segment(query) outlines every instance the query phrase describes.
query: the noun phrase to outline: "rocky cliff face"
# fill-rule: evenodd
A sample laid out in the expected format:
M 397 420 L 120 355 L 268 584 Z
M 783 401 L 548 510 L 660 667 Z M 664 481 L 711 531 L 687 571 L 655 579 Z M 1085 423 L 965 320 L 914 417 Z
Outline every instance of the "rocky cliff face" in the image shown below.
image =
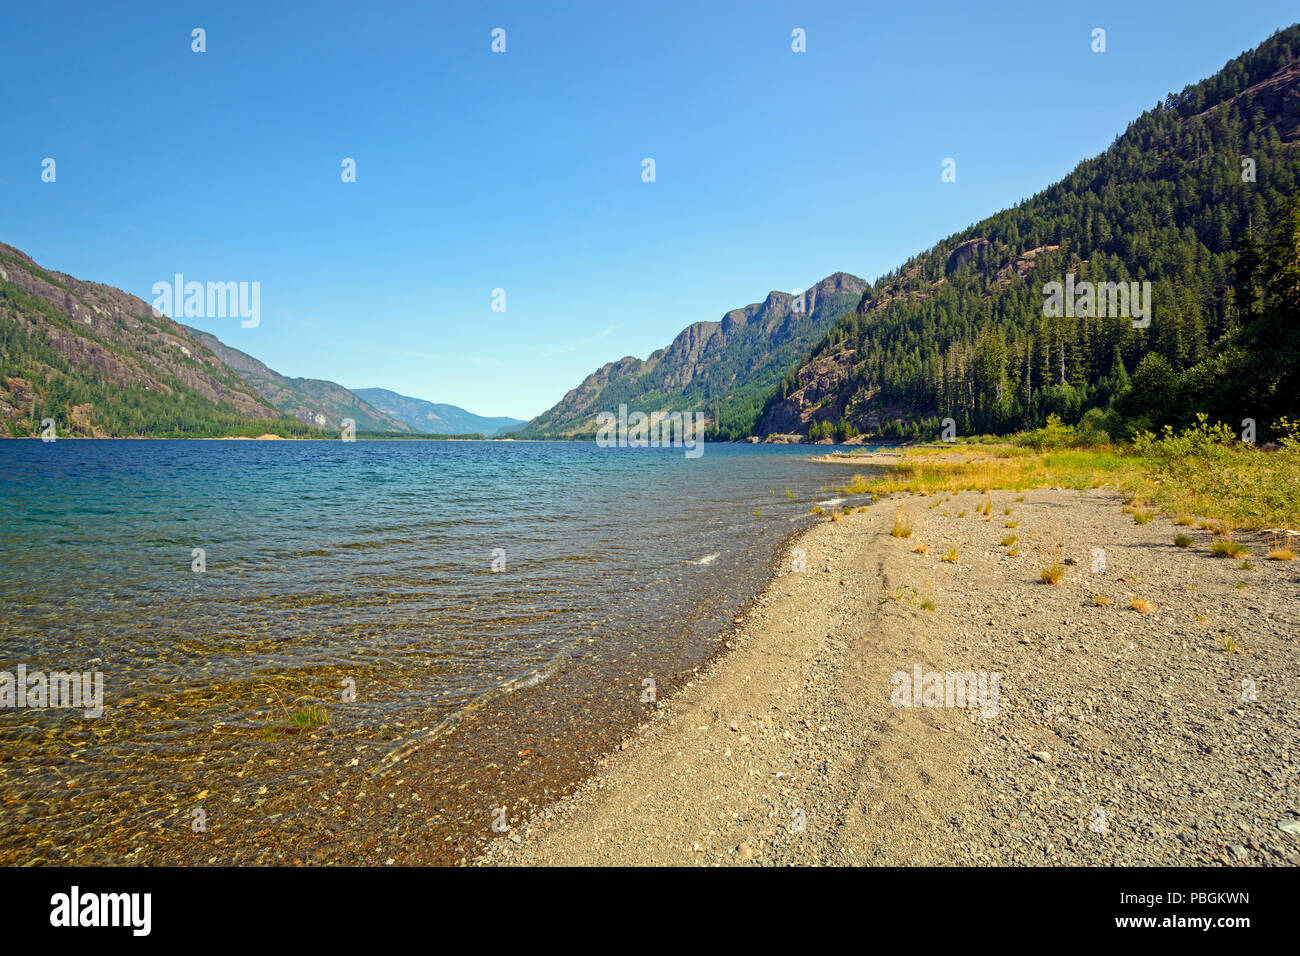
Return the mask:
M 642 360 L 629 356 L 600 367 L 552 408 L 527 424 L 524 435 L 581 434 L 595 430 L 595 416 L 625 403 L 637 411 L 705 411 L 713 425 L 717 417 L 744 416 L 743 403 L 758 395 L 755 408 L 795 361 L 828 329 L 838 315 L 854 307 L 869 286 L 864 280 L 842 272 L 831 275 L 797 297 L 787 293 L 772 291 L 763 301 L 727 312 L 720 320 L 694 323 L 679 333 L 669 345 Z
M 858 352 L 847 339 L 842 341 L 824 340 L 818 347 L 818 351 L 795 370 L 792 385 L 785 396 L 772 395 L 754 427 L 754 434 L 761 438 L 776 435 L 807 435 L 812 424 L 827 423 L 834 425 L 849 419 L 862 431 L 870 433 L 873 427 L 884 421 L 909 418 L 912 410 L 898 406 L 876 406 L 874 400 L 879 389 L 872 384 L 859 382 Z M 857 308 L 860 322 L 869 327 L 872 317 L 896 302 L 922 301 L 929 290 L 917 284 L 918 266 L 891 281 L 883 281 L 860 299 Z M 980 250 L 990 245 L 987 240 L 974 239 L 958 245 L 947 258 L 944 270 L 951 273 L 974 260 Z M 871 410 L 865 415 L 854 414 L 865 406 Z

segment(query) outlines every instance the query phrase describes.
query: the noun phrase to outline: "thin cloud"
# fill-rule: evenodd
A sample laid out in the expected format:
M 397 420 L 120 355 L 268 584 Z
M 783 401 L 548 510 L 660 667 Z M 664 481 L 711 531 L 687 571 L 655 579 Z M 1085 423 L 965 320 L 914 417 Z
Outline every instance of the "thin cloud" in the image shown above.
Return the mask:
M 585 346 L 593 344 L 608 336 L 620 326 L 611 325 L 592 336 L 566 345 L 550 346 L 537 350 L 537 354 L 543 357 L 569 353 Z

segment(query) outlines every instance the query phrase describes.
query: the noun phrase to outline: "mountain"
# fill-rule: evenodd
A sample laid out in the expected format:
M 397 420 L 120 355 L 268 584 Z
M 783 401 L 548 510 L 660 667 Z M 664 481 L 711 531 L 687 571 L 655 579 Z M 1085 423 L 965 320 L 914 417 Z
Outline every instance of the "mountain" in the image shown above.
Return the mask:
M 308 424 L 337 431 L 345 418 L 352 418 L 358 431 L 411 433 L 414 428 L 340 385 L 324 380 L 285 377 L 246 353 L 221 343 L 214 335 L 194 329 L 187 329 L 227 366 L 232 369 L 268 403 L 282 413 Z
M 186 437 L 275 434 L 283 436 L 314 433 L 309 427 L 282 414 L 212 352 L 193 331 L 165 317 L 157 317 L 145 301 L 114 288 L 42 269 L 29 256 L 0 242 L 0 424 L 8 436 L 38 435 L 43 418 L 54 418 L 59 434 L 101 437 L 144 435 Z
M 1257 418 L 1263 436 L 1266 422 L 1296 409 L 1300 389 L 1287 348 L 1287 296 L 1263 289 L 1296 273 L 1295 246 L 1284 255 L 1289 234 L 1287 201 L 1300 185 L 1300 26 L 1292 26 L 1136 119 L 1103 154 L 1083 162 L 1060 183 L 941 242 L 880 279 L 770 395 L 753 430 L 757 435 L 800 431 L 814 438 L 855 429 L 889 437 L 934 433 L 943 418 L 953 418 L 961 435 L 1041 426 L 1049 414 L 1122 434 L 1187 419 L 1199 409 L 1231 422 Z M 1046 315 L 1045 301 L 1050 282 L 1069 287 L 1097 294 L 1090 309 Z M 1149 319 L 1120 314 L 1117 283 L 1150 283 Z M 1266 275 L 1257 262 L 1266 241 L 1274 264 Z
M 358 431 L 411 433 L 414 429 L 334 382 L 283 376 L 240 350 L 229 347 L 210 334 L 155 315 L 150 304 L 117 289 L 43 269 L 19 249 L 0 243 L 0 420 L 9 436 L 37 434 L 43 418 L 54 418 L 59 434 L 94 437 L 136 436 L 209 437 L 262 434 L 336 436 L 344 418 L 354 419 Z
M 422 433 L 452 435 L 480 434 L 489 437 L 525 424 L 523 420 L 507 417 L 480 417 L 454 405 L 429 402 L 380 388 L 366 388 L 352 390 L 367 402 L 408 426 L 412 430 Z
M 632 411 L 705 411 L 713 434 L 729 437 L 748 433 L 766 395 L 845 311 L 852 311 L 868 288 L 866 281 L 845 273 L 834 273 L 797 297 L 774 290 L 761 302 L 730 311 L 720 321 L 698 322 L 687 327 L 666 348 L 655 351 L 645 361 L 629 356 L 599 368 L 549 410 L 528 423 L 519 433 L 525 437 L 552 437 L 594 434 L 597 415 L 626 403 Z

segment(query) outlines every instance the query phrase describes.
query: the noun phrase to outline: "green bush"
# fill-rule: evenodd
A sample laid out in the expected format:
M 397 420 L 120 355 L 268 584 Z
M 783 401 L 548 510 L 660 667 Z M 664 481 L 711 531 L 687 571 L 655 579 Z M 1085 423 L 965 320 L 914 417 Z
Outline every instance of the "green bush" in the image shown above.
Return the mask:
M 1018 439 L 1018 443 L 1028 446 L 1038 451 L 1049 450 L 1058 450 L 1074 443 L 1075 439 L 1075 430 L 1070 426 L 1064 425 L 1057 414 L 1050 414 L 1044 427 L 1022 434 Z

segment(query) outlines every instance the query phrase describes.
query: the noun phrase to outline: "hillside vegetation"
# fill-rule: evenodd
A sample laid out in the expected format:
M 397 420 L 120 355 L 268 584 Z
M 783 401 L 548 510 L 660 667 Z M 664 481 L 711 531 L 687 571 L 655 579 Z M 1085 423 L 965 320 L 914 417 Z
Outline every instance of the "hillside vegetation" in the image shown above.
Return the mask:
M 12 437 L 38 435 L 43 419 L 54 419 L 57 435 L 180 437 L 255 436 L 265 434 L 306 436 L 320 433 L 302 422 L 285 417 L 205 347 L 191 331 L 166 317 L 157 317 L 144 301 L 113 288 L 42 269 L 20 251 L 0 243 L 0 427 Z
M 698 322 L 684 329 L 668 347 L 656 351 L 643 361 L 629 356 L 601 367 L 554 406 L 512 434 L 522 437 L 591 437 L 596 432 L 596 416 L 602 412 L 616 412 L 620 403 L 643 412 L 661 411 L 702 412 L 707 415 L 709 438 L 725 440 L 749 435 L 767 396 L 790 367 L 799 362 L 839 316 L 854 310 L 868 284 L 846 273 L 834 273 L 798 296 L 773 291 L 761 302 L 730 311 L 718 322 Z
M 1300 27 L 1292 26 L 1136 119 L 1111 147 L 1042 193 L 948 238 L 876 282 L 854 311 L 840 318 L 803 363 L 786 377 L 765 403 L 754 433 L 825 431 L 837 425 L 888 438 L 935 434 L 942 419 L 952 418 L 959 434 L 1000 433 L 1041 426 L 1050 414 L 1124 437 L 1160 424 L 1187 425 L 1198 410 L 1232 423 L 1252 418 L 1267 438 L 1278 417 L 1297 408 L 1297 245 L 1300 220 L 1290 199 L 1300 183 Z M 1081 283 L 1151 282 L 1150 325 L 1122 315 L 1044 315 L 1045 285 L 1065 282 L 1068 273 Z

